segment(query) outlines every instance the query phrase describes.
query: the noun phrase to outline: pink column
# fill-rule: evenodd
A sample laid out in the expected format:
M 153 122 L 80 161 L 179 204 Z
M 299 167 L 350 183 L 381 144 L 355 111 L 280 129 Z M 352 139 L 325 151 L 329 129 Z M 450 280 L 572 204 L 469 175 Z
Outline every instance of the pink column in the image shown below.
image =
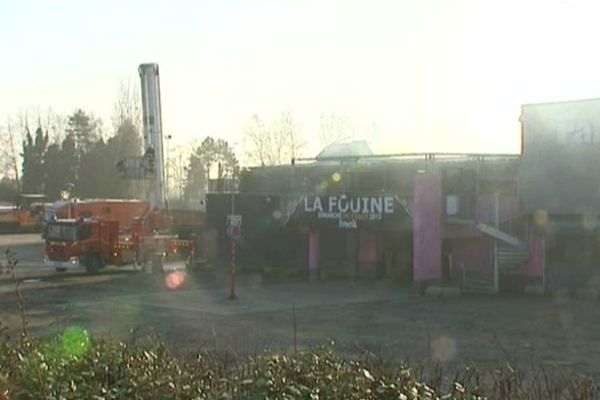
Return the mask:
M 417 283 L 440 280 L 442 276 L 442 254 L 442 190 L 440 177 L 430 173 L 416 175 L 415 180 L 415 189 L 413 207 L 413 279 Z
M 309 278 L 312 282 L 318 280 L 319 274 L 319 257 L 320 253 L 319 240 L 319 231 L 309 231 L 308 250 L 308 258 Z

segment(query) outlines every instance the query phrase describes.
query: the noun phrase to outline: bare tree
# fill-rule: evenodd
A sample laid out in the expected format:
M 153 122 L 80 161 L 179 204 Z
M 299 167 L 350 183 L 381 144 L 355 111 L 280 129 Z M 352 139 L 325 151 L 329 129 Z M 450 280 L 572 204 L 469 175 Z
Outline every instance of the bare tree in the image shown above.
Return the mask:
M 8 116 L 6 120 L 6 125 L 0 129 L 0 167 L 5 171 L 3 175 L 15 181 L 18 191 L 21 187 L 21 166 L 22 158 L 21 156 L 22 144 L 29 130 L 29 116 L 32 111 L 22 110 L 15 118 Z
M 176 198 L 183 199 L 184 189 L 186 185 L 187 171 L 192 149 L 195 145 L 178 145 L 169 149 L 167 164 L 169 177 L 167 190 L 169 198 L 174 199 Z
M 292 159 L 302 155 L 306 147 L 306 142 L 300 134 L 299 125 L 296 123 L 290 110 L 284 110 L 280 114 L 276 121 L 269 126 L 264 123 L 256 114 L 252 116 L 244 131 L 244 139 L 247 150 L 246 156 L 249 162 L 262 165 L 280 165 L 290 162 Z
M 294 120 L 291 110 L 288 109 L 281 112 L 279 117 L 275 124 L 273 131 L 278 152 L 277 164 L 283 164 L 298 156 L 302 155 L 306 147 L 306 141 L 299 135 L 299 125 Z
M 270 135 L 268 128 L 259 117 L 256 113 L 250 119 L 244 130 L 244 142 L 245 146 L 248 150 L 245 156 L 248 158 L 249 162 L 261 165 L 265 165 L 270 164 L 270 155 L 269 153 L 271 148 Z
M 50 108 L 43 110 L 37 109 L 37 116 L 38 126 L 42 128 L 44 132 L 48 135 L 51 141 L 55 143 L 60 143 L 64 139 L 64 135 L 67 125 L 67 118 L 63 115 L 61 115 L 55 112 Z
M 141 100 L 139 96 L 140 91 L 138 85 L 132 84 L 130 80 L 125 81 L 121 81 L 118 94 L 114 106 L 112 121 L 113 127 L 116 132 L 121 127 L 127 125 L 132 125 L 137 131 L 141 126 Z
M 354 138 L 355 134 L 353 125 L 348 117 L 337 114 L 334 110 L 327 113 L 322 113 L 320 117 L 319 136 L 319 140 L 322 147 L 325 147 L 336 142 L 349 140 Z
M 18 151 L 16 148 L 16 140 L 14 136 L 14 131 L 12 125 L 9 120 L 6 126 L 0 128 L 0 166 L 3 172 L 1 176 L 16 180 L 18 186 L 19 176 L 19 165 Z
M 125 81 L 121 80 L 115 101 L 113 107 L 113 113 L 111 119 L 114 135 L 107 142 L 112 152 L 112 162 L 115 166 L 118 161 L 128 157 L 137 157 L 141 155 L 143 146 L 142 142 L 141 127 L 141 103 L 139 86 L 130 80 Z M 145 186 L 145 182 L 132 180 L 119 182 L 120 192 L 134 197 L 146 191 Z

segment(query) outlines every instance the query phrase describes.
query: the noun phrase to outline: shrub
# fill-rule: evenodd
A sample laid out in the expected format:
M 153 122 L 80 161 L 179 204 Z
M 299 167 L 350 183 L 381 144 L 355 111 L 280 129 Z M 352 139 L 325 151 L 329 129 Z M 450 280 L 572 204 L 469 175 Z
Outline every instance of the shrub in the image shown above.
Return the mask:
M 292 355 L 266 353 L 253 357 L 240 357 L 224 352 L 204 352 L 191 357 L 174 357 L 160 341 L 150 338 L 142 343 L 117 341 L 113 339 L 92 339 L 83 329 L 69 328 L 58 337 L 30 340 L 25 336 L 17 344 L 5 339 L 0 344 L 0 399 L 200 399 L 477 399 L 486 396 L 496 399 L 592 399 L 595 388 L 592 379 L 574 375 L 552 375 L 548 372 L 527 376 L 523 373 L 506 367 L 484 373 L 470 367 L 450 380 L 444 378 L 440 368 L 423 368 L 411 369 L 404 365 L 384 361 L 377 357 L 345 358 L 337 354 L 330 347 L 322 347 Z

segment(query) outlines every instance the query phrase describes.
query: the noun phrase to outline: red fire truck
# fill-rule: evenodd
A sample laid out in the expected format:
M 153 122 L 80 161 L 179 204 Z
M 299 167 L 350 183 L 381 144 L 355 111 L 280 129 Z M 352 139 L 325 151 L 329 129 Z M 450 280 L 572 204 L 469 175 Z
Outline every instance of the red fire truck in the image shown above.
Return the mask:
M 94 273 L 107 264 L 119 266 L 133 263 L 145 266 L 151 264 L 154 270 L 162 270 L 163 258 L 183 253 L 188 264 L 198 262 L 197 236 L 193 235 L 186 240 L 182 240 L 172 232 L 172 220 L 167 211 L 164 183 L 164 162 L 158 66 L 154 64 L 142 64 L 139 68 L 142 87 L 144 138 L 145 153 L 143 157 L 121 161 L 117 167 L 122 176 L 148 180 L 146 201 L 117 204 L 113 201 L 101 200 L 98 204 L 80 205 L 66 215 L 59 213 L 48 221 L 45 231 L 46 246 L 45 244 L 46 261 L 60 271 L 82 263 L 89 273 Z M 117 213 L 109 212 L 107 207 L 111 205 L 116 206 Z
M 162 263 L 165 257 L 170 257 L 180 255 L 185 259 L 188 266 L 198 261 L 197 242 L 196 235 L 188 240 L 180 240 L 177 235 L 166 233 L 168 226 L 168 217 L 157 211 L 146 219 L 136 218 L 130 232 L 123 234 L 118 221 L 99 217 L 94 218 L 58 219 L 49 223 L 46 238 L 45 250 L 47 261 L 60 271 L 82 264 L 88 273 L 95 273 L 106 265 L 122 266 L 130 264 L 139 265 L 145 267 L 151 265 L 154 271 L 162 269 Z

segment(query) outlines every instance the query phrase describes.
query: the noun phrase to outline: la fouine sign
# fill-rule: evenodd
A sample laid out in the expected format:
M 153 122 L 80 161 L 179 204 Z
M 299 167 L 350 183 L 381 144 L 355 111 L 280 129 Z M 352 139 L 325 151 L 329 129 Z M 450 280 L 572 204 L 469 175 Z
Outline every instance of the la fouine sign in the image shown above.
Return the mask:
M 338 226 L 341 228 L 346 228 L 357 229 L 359 221 L 382 221 L 384 214 L 394 214 L 394 196 L 351 196 L 341 195 L 339 196 L 317 196 L 304 198 L 304 212 L 311 214 L 316 214 L 318 219 L 331 219 L 339 221 Z

